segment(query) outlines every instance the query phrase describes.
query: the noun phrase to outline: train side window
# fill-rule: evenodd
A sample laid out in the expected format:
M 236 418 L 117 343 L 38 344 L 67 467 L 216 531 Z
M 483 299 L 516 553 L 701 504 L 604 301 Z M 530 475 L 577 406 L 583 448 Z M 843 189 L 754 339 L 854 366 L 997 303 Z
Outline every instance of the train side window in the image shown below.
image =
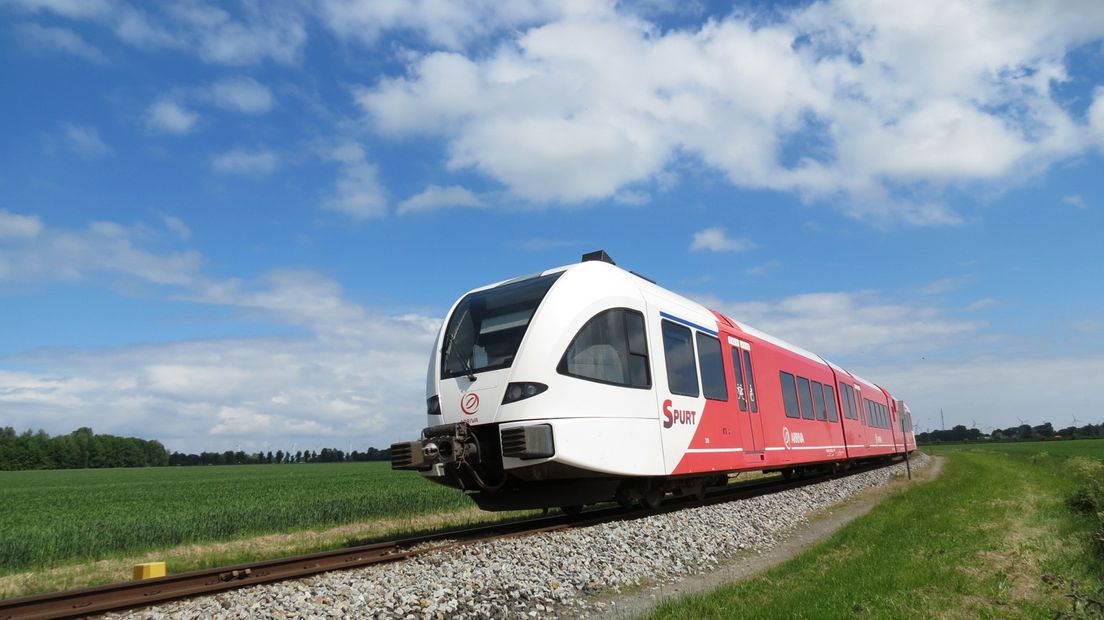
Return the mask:
M 853 419 L 852 408 L 848 400 L 849 396 L 848 390 L 849 386 L 843 383 L 839 383 L 840 398 L 843 408 L 843 414 L 845 419 Z
M 814 380 L 812 383 L 812 392 L 814 404 L 814 409 L 817 420 L 824 421 L 827 419 L 827 415 L 823 393 L 823 385 L 819 382 Z
M 747 397 L 741 363 L 740 349 L 735 347 L 731 347 L 733 367 L 736 380 L 737 399 L 739 404 L 740 411 L 747 411 Z
M 662 333 L 669 390 L 674 394 L 696 397 L 699 395 L 697 368 L 694 352 L 694 347 L 690 329 L 672 322 L 664 320 L 662 324 Z
M 743 353 L 744 366 L 747 378 L 748 396 L 752 414 L 758 412 L 755 382 L 750 352 L 744 348 Z
M 651 385 L 648 369 L 646 342 L 643 342 L 643 315 L 632 310 L 618 308 L 604 311 L 593 317 L 583 326 L 569 345 L 557 368 L 559 373 L 574 377 L 607 384 L 646 389 Z
M 831 422 L 838 422 L 839 420 L 838 410 L 834 390 L 832 386 L 825 384 L 823 387 L 824 397 L 827 407 L 828 420 Z
M 800 418 L 800 413 L 798 405 L 797 389 L 795 383 L 795 376 L 784 371 L 780 371 L 780 378 L 786 418 Z
M 801 407 L 802 419 L 811 420 L 815 419 L 814 411 L 811 396 L 809 380 L 803 377 L 797 376 L 798 386 L 798 394 Z
M 625 323 L 627 334 L 629 354 L 628 358 L 630 379 L 633 387 L 650 388 L 651 384 L 650 369 L 644 323 L 644 316 L 638 312 L 625 310 Z
M 717 338 L 701 332 L 696 332 L 696 339 L 702 384 L 703 395 L 708 399 L 724 401 L 728 400 L 727 384 L 723 366 L 723 355 L 720 342 Z
M 868 420 L 870 426 L 878 427 L 876 414 L 874 410 L 874 402 L 868 399 L 864 399 L 866 407 L 867 420 Z
M 854 388 L 850 385 L 844 383 L 841 387 L 846 388 L 846 407 L 849 413 L 849 419 L 858 420 L 858 415 L 855 404 L 855 397 Z

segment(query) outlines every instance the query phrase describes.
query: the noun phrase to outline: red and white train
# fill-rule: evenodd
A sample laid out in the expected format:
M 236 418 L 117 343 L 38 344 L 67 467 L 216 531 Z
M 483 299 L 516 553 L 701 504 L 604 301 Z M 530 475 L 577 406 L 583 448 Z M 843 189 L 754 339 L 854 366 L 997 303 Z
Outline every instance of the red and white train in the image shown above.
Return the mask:
M 700 495 L 709 486 L 725 484 L 730 473 L 753 470 L 792 472 L 902 454 L 916 449 L 908 408 L 885 389 L 813 354 L 727 317 L 614 265 L 604 251 L 585 255 L 582 262 L 476 289 L 463 296 L 453 307 L 436 340 L 427 378 L 428 425 L 418 440 L 391 446 L 392 468 L 417 470 L 432 480 L 469 491 L 481 508 L 493 510 L 558 506 L 570 509 L 607 500 L 654 505 L 668 492 Z

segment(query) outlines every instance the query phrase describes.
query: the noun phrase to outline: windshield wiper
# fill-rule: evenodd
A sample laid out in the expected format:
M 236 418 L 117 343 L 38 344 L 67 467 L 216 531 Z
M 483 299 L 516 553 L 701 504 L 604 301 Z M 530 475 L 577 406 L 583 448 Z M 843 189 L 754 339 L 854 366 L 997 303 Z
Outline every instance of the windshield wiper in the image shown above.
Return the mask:
M 455 339 L 464 320 L 467 316 L 470 310 L 470 305 L 459 318 L 454 328 L 450 334 L 447 333 L 444 352 L 444 361 L 447 370 L 451 357 L 452 349 Z M 477 378 L 472 368 L 470 361 L 466 356 L 458 359 L 466 372 L 466 376 L 471 382 L 475 382 Z

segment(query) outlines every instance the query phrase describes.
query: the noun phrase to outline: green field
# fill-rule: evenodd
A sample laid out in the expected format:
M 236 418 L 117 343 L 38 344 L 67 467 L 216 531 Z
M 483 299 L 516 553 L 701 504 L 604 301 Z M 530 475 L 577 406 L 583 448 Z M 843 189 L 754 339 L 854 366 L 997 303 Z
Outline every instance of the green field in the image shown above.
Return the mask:
M 1104 558 L 1093 544 L 1100 525 L 1093 516 L 1072 510 L 1069 500 L 1083 484 L 1069 473 L 1078 462 L 1070 457 L 1104 459 L 1104 440 L 928 447 L 924 450 L 948 457 L 942 477 L 890 496 L 865 516 L 849 524 L 814 549 L 756 577 L 701 595 L 663 604 L 651 617 L 669 619 L 749 617 L 764 618 L 938 617 L 943 618 L 1054 618 L 1060 613 L 1075 613 L 1071 617 L 1100 617 L 1101 610 L 1086 612 L 1087 598 L 1104 599 Z
M 0 472 L 0 575 L 86 560 L 96 560 L 189 543 L 232 540 L 264 534 L 326 527 L 372 520 L 468 509 L 474 505 L 464 494 L 423 480 L 416 473 L 392 471 L 387 463 L 348 463 L 274 466 L 229 466 L 129 469 Z
M 932 454 L 952 454 L 963 451 L 977 451 L 1001 453 L 1012 456 L 1019 455 L 1036 455 L 1043 454 L 1059 458 L 1065 458 L 1081 456 L 1099 459 L 1104 459 L 1104 439 L 1084 439 L 1082 440 L 1058 440 L 1031 442 L 1027 441 L 1019 442 L 979 442 L 964 444 L 930 445 L 921 446 L 922 451 Z

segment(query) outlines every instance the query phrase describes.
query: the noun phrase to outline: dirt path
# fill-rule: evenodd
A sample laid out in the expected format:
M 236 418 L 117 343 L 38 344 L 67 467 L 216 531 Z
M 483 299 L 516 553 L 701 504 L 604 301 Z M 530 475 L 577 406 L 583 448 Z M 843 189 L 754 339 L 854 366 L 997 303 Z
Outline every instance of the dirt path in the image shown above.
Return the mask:
M 637 618 L 650 612 L 663 602 L 693 594 L 709 592 L 723 585 L 751 577 L 791 559 L 820 543 L 846 524 L 866 514 L 883 499 L 911 485 L 932 480 L 939 476 L 944 464 L 944 457 L 931 457 L 930 464 L 921 470 L 913 469 L 913 480 L 897 479 L 887 485 L 866 491 L 828 510 L 810 516 L 809 523 L 783 534 L 784 538 L 779 544 L 764 552 L 731 559 L 709 572 L 686 576 L 675 582 L 649 587 L 641 591 L 597 600 L 584 618 L 590 619 L 607 618 Z

